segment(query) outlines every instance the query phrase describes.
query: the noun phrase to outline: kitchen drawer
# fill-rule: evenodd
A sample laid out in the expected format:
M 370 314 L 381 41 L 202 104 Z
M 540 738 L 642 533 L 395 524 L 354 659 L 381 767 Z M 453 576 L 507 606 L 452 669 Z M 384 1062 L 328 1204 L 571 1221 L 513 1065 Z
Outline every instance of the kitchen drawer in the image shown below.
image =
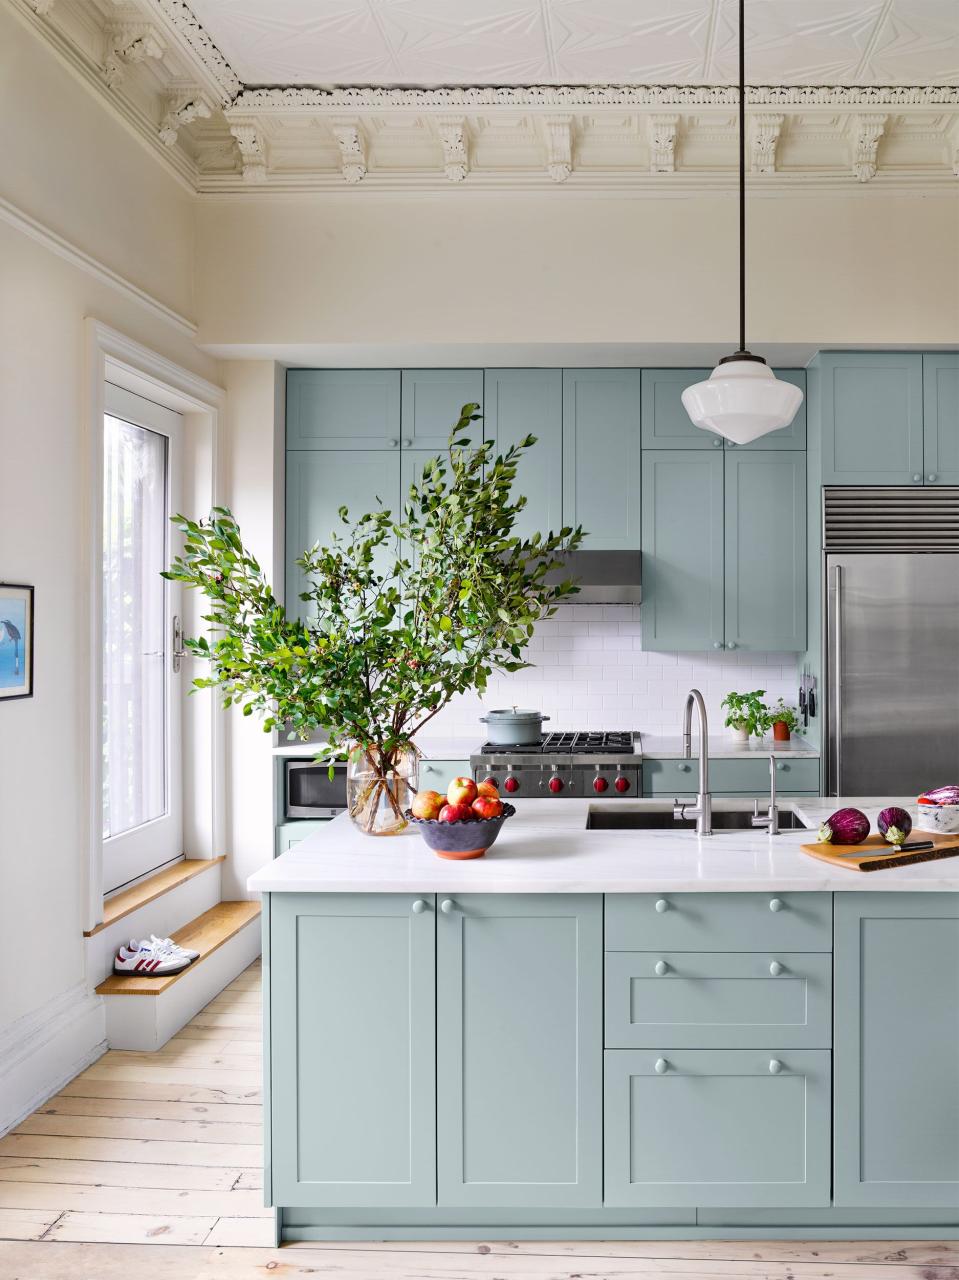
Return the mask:
M 275 852 L 277 856 L 298 844 L 314 832 L 323 828 L 330 819 L 311 819 L 307 820 L 297 820 L 278 825 L 275 830 Z
M 828 1048 L 831 1043 L 831 956 L 827 953 L 760 952 L 756 953 L 618 952 L 607 955 L 605 973 L 605 1048 L 653 1048 L 666 1043 L 678 1048 Z
M 830 952 L 832 948 L 832 896 L 827 893 L 802 892 L 777 894 L 771 893 L 720 893 L 606 894 L 605 906 L 605 946 L 607 951 L 682 951 L 765 952 L 790 951 Z
M 743 794 L 763 796 L 768 794 L 770 785 L 768 755 L 749 759 L 716 759 L 709 762 L 709 786 L 712 794 Z M 644 796 L 672 796 L 696 794 L 698 781 L 698 759 L 652 759 L 644 756 L 643 769 Z M 776 760 L 777 788 L 782 793 L 819 793 L 819 761 L 816 757 Z
M 713 1050 L 699 1051 L 664 1047 L 658 1050 L 614 1050 L 605 1052 L 604 1121 L 605 1205 L 610 1206 L 784 1207 L 829 1205 L 830 1194 L 830 1052 L 822 1050 Z
M 451 780 L 459 776 L 471 777 L 469 760 L 455 760 L 421 759 L 418 768 L 418 790 L 434 790 L 445 795 Z

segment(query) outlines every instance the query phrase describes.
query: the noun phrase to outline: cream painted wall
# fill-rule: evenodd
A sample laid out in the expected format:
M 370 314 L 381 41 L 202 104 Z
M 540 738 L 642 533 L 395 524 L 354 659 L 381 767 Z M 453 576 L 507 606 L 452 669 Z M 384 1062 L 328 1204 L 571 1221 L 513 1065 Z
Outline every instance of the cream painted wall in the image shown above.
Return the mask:
M 563 188 L 538 196 L 478 195 L 459 189 L 442 197 L 393 199 L 360 190 L 343 196 L 200 202 L 197 213 L 199 342 L 216 346 L 266 344 L 443 342 L 452 343 L 716 343 L 727 349 L 736 332 L 736 206 L 731 198 L 585 198 Z M 750 200 L 750 340 L 754 343 L 804 342 L 819 346 L 959 341 L 959 201 L 953 195 L 922 198 L 859 191 L 851 181 L 850 194 L 761 197 Z

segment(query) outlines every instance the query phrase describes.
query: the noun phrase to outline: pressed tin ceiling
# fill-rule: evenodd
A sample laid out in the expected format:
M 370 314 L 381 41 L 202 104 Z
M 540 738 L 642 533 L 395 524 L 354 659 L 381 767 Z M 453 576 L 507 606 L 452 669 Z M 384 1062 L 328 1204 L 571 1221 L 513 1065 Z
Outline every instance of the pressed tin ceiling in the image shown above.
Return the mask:
M 386 86 L 577 84 L 730 84 L 736 80 L 736 0 L 269 0 L 190 0 L 189 6 L 244 85 L 363 85 Z M 752 84 L 959 85 L 959 0 L 749 0 L 746 11 L 748 78 Z

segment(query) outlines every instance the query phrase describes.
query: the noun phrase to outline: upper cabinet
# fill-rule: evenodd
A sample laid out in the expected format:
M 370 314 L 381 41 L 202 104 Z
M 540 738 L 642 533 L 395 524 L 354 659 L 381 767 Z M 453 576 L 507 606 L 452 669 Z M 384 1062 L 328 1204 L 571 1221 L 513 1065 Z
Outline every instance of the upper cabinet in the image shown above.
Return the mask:
M 806 407 L 804 398 L 791 424 L 767 435 L 747 446 L 737 446 L 724 441 L 722 437 L 694 426 L 682 403 L 681 394 L 687 387 L 709 378 L 711 369 L 643 369 L 642 374 L 642 443 L 644 449 L 723 449 L 741 448 L 749 449 L 804 450 L 806 446 Z M 805 393 L 805 370 L 787 369 L 775 371 L 777 379 L 799 386 Z
M 338 370 L 292 369 L 287 373 L 286 449 L 301 450 L 365 450 L 399 448 L 401 436 L 400 397 L 402 376 L 398 370 Z
M 401 438 L 403 447 L 442 453 L 446 451 L 450 432 L 459 419 L 461 408 L 468 403 L 477 403 L 482 411 L 484 396 L 484 374 L 482 370 L 441 369 L 437 370 L 413 369 L 402 372 L 402 427 Z M 483 422 L 478 420 L 472 424 L 470 432 L 460 438 L 462 443 L 468 441 L 477 446 L 483 441 Z
M 501 454 L 531 433 L 538 442 L 520 459 L 513 496 L 525 495 L 527 502 L 516 523 L 515 532 L 525 538 L 536 532 L 558 532 L 563 525 L 562 461 L 563 457 L 562 371 L 557 369 L 504 369 L 486 371 L 484 433 L 486 440 L 494 443 L 494 454 Z
M 640 373 L 638 369 L 563 370 L 563 518 L 566 525 L 582 525 L 586 532 L 583 549 L 640 549 L 641 444 Z
M 917 354 L 860 353 L 825 353 L 816 358 L 822 433 L 822 483 L 890 485 L 922 484 L 924 480 L 923 357 Z
M 959 353 L 937 353 L 923 356 L 923 427 L 925 484 L 959 485 Z

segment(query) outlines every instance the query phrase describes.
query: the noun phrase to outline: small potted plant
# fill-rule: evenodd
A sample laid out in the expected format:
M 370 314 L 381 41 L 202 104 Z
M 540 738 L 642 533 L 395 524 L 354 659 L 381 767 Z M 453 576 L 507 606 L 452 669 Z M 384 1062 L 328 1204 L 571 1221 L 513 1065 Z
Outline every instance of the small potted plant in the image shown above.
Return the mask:
M 720 705 L 727 710 L 725 724 L 731 731 L 733 737 L 743 743 L 747 743 L 751 736 L 762 737 L 766 727 L 767 709 L 762 700 L 765 695 L 765 689 L 745 693 L 729 692 Z
M 772 727 L 774 741 L 790 741 L 791 732 L 799 729 L 799 720 L 797 712 L 780 698 L 775 706 L 768 711 L 764 727 Z

